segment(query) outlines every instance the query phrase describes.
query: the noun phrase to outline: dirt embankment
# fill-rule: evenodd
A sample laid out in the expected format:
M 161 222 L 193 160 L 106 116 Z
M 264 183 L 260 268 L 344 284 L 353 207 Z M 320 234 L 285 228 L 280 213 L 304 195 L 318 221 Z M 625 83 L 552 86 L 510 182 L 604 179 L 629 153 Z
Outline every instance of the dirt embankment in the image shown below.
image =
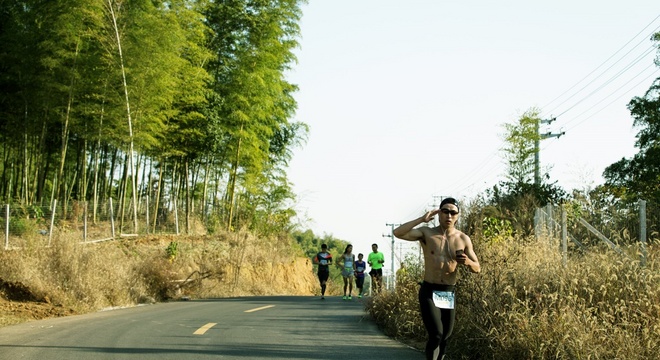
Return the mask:
M 76 314 L 73 309 L 68 309 L 60 305 L 55 305 L 51 303 L 48 297 L 40 297 L 31 292 L 28 287 L 18 282 L 7 282 L 0 278 L 0 326 L 5 325 L 33 320 L 38 320 L 47 318 L 64 316 Z
M 318 286 L 309 259 L 292 256 L 288 243 L 274 244 L 272 239 L 260 239 L 248 234 L 222 234 L 224 235 L 194 237 L 152 236 L 138 239 L 113 241 L 99 244 L 79 244 L 78 240 L 60 241 L 51 248 L 0 251 L 0 326 L 4 326 L 34 320 L 78 314 L 115 306 L 130 306 L 146 302 L 256 295 L 312 295 Z M 176 242 L 176 251 L 171 250 L 172 242 Z

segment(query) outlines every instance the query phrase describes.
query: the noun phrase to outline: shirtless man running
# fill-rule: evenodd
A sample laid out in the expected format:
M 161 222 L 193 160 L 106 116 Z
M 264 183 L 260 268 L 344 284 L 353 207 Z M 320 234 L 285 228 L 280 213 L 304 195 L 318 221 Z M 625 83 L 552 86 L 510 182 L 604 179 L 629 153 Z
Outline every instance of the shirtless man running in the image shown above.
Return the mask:
M 421 217 L 405 223 L 394 229 L 393 234 L 398 238 L 410 241 L 419 241 L 424 252 L 424 279 L 419 292 L 419 300 L 422 319 L 428 334 L 428 341 L 426 347 L 426 359 L 442 359 L 446 350 L 447 341 L 451 334 L 454 325 L 455 315 L 454 296 L 459 264 L 467 266 L 472 273 L 479 273 L 481 269 L 470 238 L 465 234 L 454 227 L 459 215 L 460 209 L 456 200 L 452 198 L 445 198 L 441 203 L 439 209 L 430 211 Z M 439 213 L 440 225 L 432 228 L 425 226 L 414 228 L 423 223 L 428 223 Z M 439 348 L 438 356 L 434 355 Z

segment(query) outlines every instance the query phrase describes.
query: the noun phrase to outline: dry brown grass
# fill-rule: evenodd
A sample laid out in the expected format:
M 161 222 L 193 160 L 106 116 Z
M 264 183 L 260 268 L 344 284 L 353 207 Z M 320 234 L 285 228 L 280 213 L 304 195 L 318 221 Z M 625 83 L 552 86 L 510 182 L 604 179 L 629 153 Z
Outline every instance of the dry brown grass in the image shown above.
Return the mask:
M 479 246 L 478 251 L 482 265 L 482 274 L 478 275 L 464 273 L 457 286 L 457 322 L 448 352 L 452 359 L 619 359 L 624 360 L 656 358 L 660 348 L 660 260 L 658 246 L 650 245 L 648 262 L 645 267 L 640 267 L 639 256 L 634 248 L 625 249 L 625 256 L 606 249 L 595 249 L 583 254 L 570 254 L 565 268 L 557 245 L 545 241 L 511 239 L 497 243 Z M 394 293 L 375 299 L 369 311 L 392 334 L 421 345 L 426 339 L 418 314 L 413 322 L 410 317 L 418 313 L 416 279 L 411 279 Z
M 312 295 L 316 289 L 317 283 L 310 261 L 290 252 L 291 247 L 286 238 L 260 238 L 245 232 L 198 236 L 153 236 L 81 245 L 79 237 L 56 236 L 50 247 L 43 246 L 44 238 L 23 239 L 21 249 L 0 251 L 0 292 L 0 322 L 2 326 L 27 320 L 28 316 L 17 315 L 12 309 L 17 307 L 25 309 L 20 303 L 30 299 L 66 310 L 45 312 L 45 316 L 94 311 L 108 307 L 131 306 L 140 303 L 186 298 L 205 298 L 250 295 L 288 294 L 299 295 Z M 34 299 L 17 298 L 14 285 L 25 289 Z M 175 254 L 168 253 L 167 248 L 173 241 L 177 245 Z
M 388 292 L 384 292 L 374 297 L 366 299 L 366 309 L 387 335 L 405 342 L 410 343 L 414 346 L 419 346 L 425 335 L 425 330 L 421 321 L 418 303 L 419 282 L 423 276 L 422 269 L 416 261 L 409 257 L 406 262 L 408 265 L 405 269 L 397 271 L 396 285 L 396 291 Z

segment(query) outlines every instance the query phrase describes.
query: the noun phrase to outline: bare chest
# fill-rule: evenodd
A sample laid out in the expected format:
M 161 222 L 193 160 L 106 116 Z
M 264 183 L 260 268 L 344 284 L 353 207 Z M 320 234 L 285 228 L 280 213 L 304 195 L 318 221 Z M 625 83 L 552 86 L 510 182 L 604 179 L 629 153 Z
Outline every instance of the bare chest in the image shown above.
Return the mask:
M 426 245 L 424 250 L 427 256 L 437 262 L 447 262 L 455 260 L 455 251 L 460 248 L 460 239 L 456 236 L 440 234 L 433 234 L 427 237 Z

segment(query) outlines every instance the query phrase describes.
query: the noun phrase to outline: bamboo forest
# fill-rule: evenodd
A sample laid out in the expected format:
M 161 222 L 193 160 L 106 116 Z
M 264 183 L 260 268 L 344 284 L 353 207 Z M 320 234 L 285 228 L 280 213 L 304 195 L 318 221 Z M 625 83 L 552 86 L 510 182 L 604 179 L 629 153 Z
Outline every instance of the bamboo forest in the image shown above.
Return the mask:
M 306 123 L 292 121 L 297 106 L 293 94 L 298 88 L 285 77 L 296 61 L 294 51 L 298 44 L 302 0 L 0 0 L 0 201 L 25 207 L 49 207 L 56 203 L 65 213 L 84 203 L 92 219 L 112 200 L 117 214 L 135 234 L 150 226 L 133 220 L 148 210 L 156 223 L 157 215 L 177 209 L 188 232 L 192 218 L 225 230 L 244 228 L 260 233 L 275 234 L 292 228 L 295 197 L 285 171 L 295 148 L 304 145 L 308 131 Z

